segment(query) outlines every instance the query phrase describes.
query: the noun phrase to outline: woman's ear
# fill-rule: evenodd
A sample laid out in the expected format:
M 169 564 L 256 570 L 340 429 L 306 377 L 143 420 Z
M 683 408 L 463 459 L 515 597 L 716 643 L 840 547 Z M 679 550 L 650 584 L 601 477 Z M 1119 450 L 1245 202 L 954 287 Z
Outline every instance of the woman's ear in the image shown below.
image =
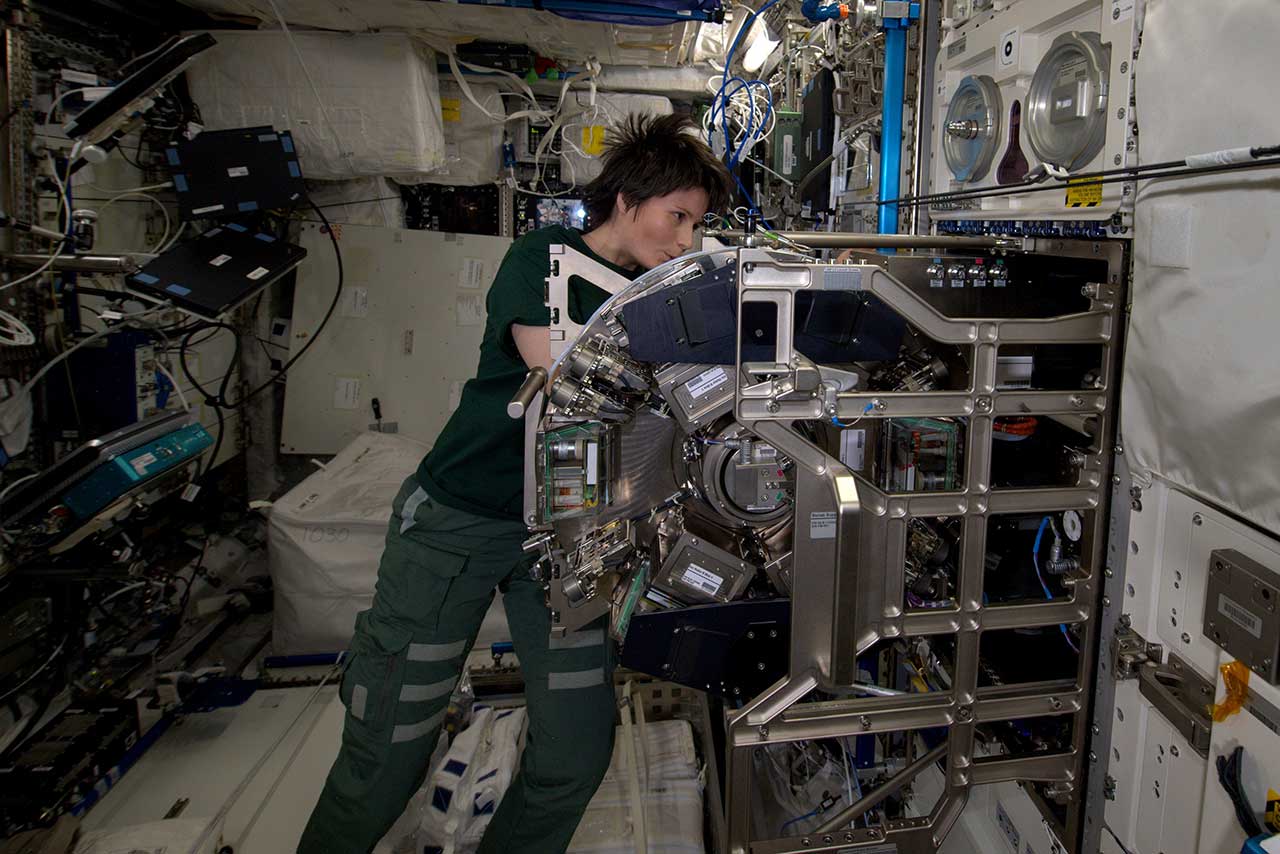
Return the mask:
M 617 192 L 615 200 L 614 211 L 621 216 L 631 211 L 632 206 L 629 206 L 622 192 Z

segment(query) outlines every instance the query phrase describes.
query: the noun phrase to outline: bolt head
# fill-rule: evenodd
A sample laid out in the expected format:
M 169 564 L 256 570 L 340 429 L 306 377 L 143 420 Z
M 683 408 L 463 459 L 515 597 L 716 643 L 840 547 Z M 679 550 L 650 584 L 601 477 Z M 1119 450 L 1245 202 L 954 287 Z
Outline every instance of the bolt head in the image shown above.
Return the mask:
M 1188 644 L 1191 643 L 1191 636 L 1185 632 L 1181 634 L 1181 639 L 1184 644 Z
M 1119 166 L 1122 164 L 1122 159 L 1120 155 L 1116 155 L 1113 160 L 1114 165 Z
M 1192 523 L 1197 526 L 1203 525 L 1203 517 L 1198 513 L 1193 515 L 1192 519 Z
M 1128 62 L 1121 62 L 1120 71 L 1122 73 L 1127 73 L 1128 69 Z M 1114 11 L 1118 11 L 1118 9 Z

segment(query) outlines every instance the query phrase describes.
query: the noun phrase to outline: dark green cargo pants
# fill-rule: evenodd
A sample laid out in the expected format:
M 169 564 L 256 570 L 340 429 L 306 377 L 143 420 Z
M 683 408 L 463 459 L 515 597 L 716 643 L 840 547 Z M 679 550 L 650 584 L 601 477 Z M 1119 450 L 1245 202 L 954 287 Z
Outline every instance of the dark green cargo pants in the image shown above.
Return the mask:
M 438 504 L 410 476 L 395 502 L 372 608 L 359 614 L 339 695 L 347 708 L 341 748 L 300 842 L 298 854 L 359 854 L 370 851 L 401 813 L 426 776 L 447 704 L 497 586 L 503 590 L 507 617 L 525 681 L 528 706 L 528 733 L 520 768 L 483 838 L 479 854 L 563 852 L 610 761 L 614 734 L 613 647 L 602 629 L 586 630 L 555 641 L 549 639 L 550 620 L 541 585 L 529 577 L 530 558 L 520 550 L 526 531 L 520 522 L 488 519 Z

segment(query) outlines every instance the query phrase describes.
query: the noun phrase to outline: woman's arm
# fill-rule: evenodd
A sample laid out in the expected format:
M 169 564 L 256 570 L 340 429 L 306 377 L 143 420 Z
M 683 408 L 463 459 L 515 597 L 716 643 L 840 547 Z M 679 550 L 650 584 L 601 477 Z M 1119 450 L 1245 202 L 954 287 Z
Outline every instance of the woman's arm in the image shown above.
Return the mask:
M 550 345 L 547 327 L 531 326 L 513 323 L 510 327 L 512 337 L 520 354 L 527 366 L 531 368 L 540 366 L 546 369 L 549 376 L 553 362 L 550 352 Z

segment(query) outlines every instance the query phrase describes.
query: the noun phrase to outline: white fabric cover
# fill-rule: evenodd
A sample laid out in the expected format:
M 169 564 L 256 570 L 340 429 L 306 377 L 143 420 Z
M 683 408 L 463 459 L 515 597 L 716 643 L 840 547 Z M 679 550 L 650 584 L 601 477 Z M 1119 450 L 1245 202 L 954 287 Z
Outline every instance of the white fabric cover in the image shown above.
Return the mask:
M 399 177 L 401 183 L 433 183 L 458 186 L 471 186 L 491 183 L 499 179 L 501 167 L 501 151 L 504 129 L 503 123 L 490 118 L 466 97 L 459 86 L 451 80 L 442 79 L 439 84 L 444 146 L 444 165 L 431 175 Z M 496 85 L 475 83 L 468 80 L 473 97 L 493 115 L 506 116 L 503 100 Z
M 355 614 L 371 606 L 378 566 L 395 497 L 405 478 L 414 471 L 427 451 L 426 445 L 398 435 L 367 432 L 359 436 L 328 463 L 273 504 L 269 522 L 269 560 L 274 590 L 273 651 L 278 655 L 345 651 L 354 630 Z
M 475 851 L 518 767 L 526 715 L 524 707 L 504 710 L 485 707 L 476 709 L 471 724 L 456 737 L 444 758 L 427 780 L 422 790 L 420 817 L 416 838 L 416 852 L 435 847 L 459 854 Z
M 608 143 L 613 126 L 620 125 L 630 114 L 664 115 L 673 112 L 672 102 L 664 96 L 597 92 L 595 104 L 591 104 L 589 91 L 571 91 L 566 99 L 571 108 L 584 111 L 566 120 L 562 127 L 561 180 L 581 187 L 600 174 L 603 168 L 600 143 Z
M 1277 321 L 1280 317 L 1280 242 L 1273 233 L 1280 218 L 1280 170 L 1266 169 L 1184 179 L 1142 182 L 1137 196 L 1133 301 L 1125 368 L 1121 427 L 1131 461 L 1268 529 L 1280 529 L 1280 372 L 1276 365 Z M 1280 135 L 1275 103 L 1277 18 L 1275 0 L 1243 0 L 1215 6 L 1210 16 L 1199 5 L 1175 0 L 1148 0 L 1142 46 L 1135 70 L 1141 161 L 1148 164 L 1238 146 L 1275 144 Z
M 267 124 L 293 133 L 304 178 L 342 180 L 359 177 L 426 174 L 444 165 L 444 143 L 434 53 L 404 33 L 352 34 L 293 31 L 293 37 L 323 103 L 323 109 L 283 31 L 214 31 L 217 44 L 196 59 L 187 72 L 191 92 L 207 129 L 224 129 Z
M 372 604 L 378 569 L 394 499 L 405 478 L 415 471 L 429 446 L 397 434 L 367 432 L 358 436 L 321 470 L 316 471 L 273 504 L 269 517 L 268 556 L 274 591 L 273 654 L 292 655 L 346 650 L 353 634 L 356 614 Z M 510 639 L 501 594 L 496 594 L 477 636 L 476 649 Z
M 402 228 L 404 222 L 403 205 L 398 185 L 380 176 L 342 181 L 307 181 L 307 190 L 311 201 L 324 209 L 325 216 L 334 223 L 391 228 Z

